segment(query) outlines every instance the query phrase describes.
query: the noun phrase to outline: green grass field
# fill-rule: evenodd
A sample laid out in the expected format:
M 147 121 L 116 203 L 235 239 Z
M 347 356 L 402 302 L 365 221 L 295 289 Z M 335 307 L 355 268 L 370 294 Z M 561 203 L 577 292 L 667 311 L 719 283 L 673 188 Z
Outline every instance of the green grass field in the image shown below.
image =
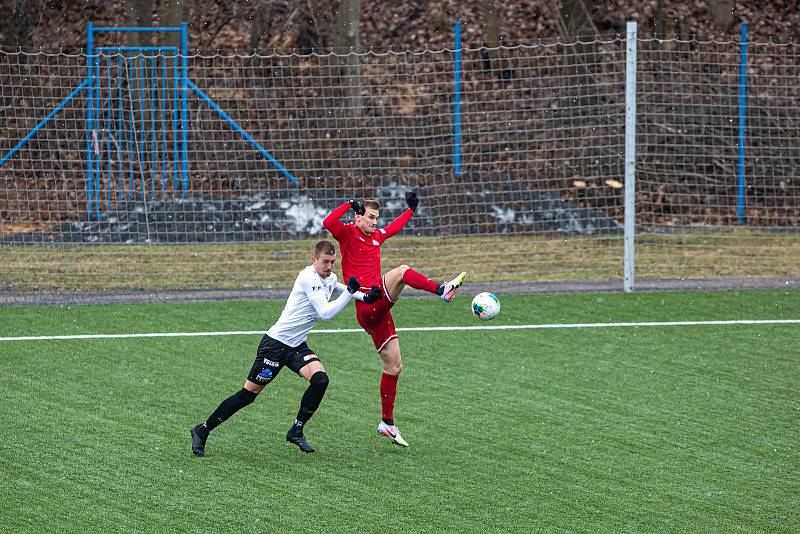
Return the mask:
M 283 440 L 306 383 L 287 370 L 251 405 L 216 430 L 209 440 L 205 459 L 191 456 L 188 429 L 240 387 L 259 341 L 258 335 L 74 340 L 0 341 L 0 398 L 6 416 L 0 426 L 0 523 L 4 532 L 461 532 L 798 532 L 800 528 L 800 324 L 760 324 L 409 332 L 400 332 L 405 366 L 399 385 L 397 421 L 412 447 L 402 450 L 377 435 L 379 359 L 364 333 L 311 334 L 309 344 L 322 356 L 332 380 L 328 393 L 305 433 L 319 451 L 305 456 Z M 492 325 L 755 319 L 800 319 L 800 291 L 768 292 L 670 293 L 501 297 L 504 311 Z M 278 315 L 283 302 L 226 302 L 79 307 L 0 308 L 0 337 L 104 333 L 187 332 L 266 329 Z M 397 326 L 477 326 L 467 310 L 468 297 L 446 307 L 433 299 L 404 299 L 394 308 Z M 350 307 L 320 329 L 356 327 Z

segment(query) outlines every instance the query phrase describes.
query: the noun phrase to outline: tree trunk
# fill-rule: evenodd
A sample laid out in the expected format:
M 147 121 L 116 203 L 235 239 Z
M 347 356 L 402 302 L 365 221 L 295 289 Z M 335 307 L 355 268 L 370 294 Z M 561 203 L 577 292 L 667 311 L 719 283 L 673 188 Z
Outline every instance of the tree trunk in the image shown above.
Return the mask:
M 153 4 L 153 0 L 126 0 L 124 3 L 124 10 L 128 26 L 135 27 L 148 27 L 152 26 Z M 152 35 L 148 32 L 130 32 L 128 35 L 128 44 L 131 46 L 152 46 Z
M 734 10 L 734 0 L 709 0 L 709 12 L 711 25 L 716 29 L 726 33 L 730 32 L 733 24 L 734 18 L 733 14 Z
M 265 26 L 265 20 L 267 16 L 266 10 L 267 12 L 266 0 L 258 0 L 255 10 L 255 13 L 251 29 L 249 43 L 249 47 L 251 51 L 257 50 L 264 32 Z
M 559 31 L 566 47 L 572 48 L 573 53 L 567 54 L 565 69 L 565 79 L 574 80 L 571 86 L 565 89 L 564 95 L 568 101 L 572 100 L 579 107 L 567 106 L 567 108 L 578 109 L 583 106 L 589 105 L 593 92 L 592 88 L 595 84 L 594 72 L 596 61 L 593 53 L 594 47 L 594 39 L 598 36 L 598 31 L 592 19 L 591 0 L 562 0 L 558 18 Z
M 655 33 L 657 38 L 663 40 L 665 37 L 665 22 L 663 10 L 663 0 L 656 0 L 656 7 L 654 25 Z
M 161 0 L 160 5 L 157 10 L 157 16 L 158 26 L 165 27 L 178 27 L 184 20 L 186 14 L 185 11 L 186 3 L 179 0 Z M 159 41 L 162 46 L 174 46 L 179 49 L 180 47 L 180 33 L 165 33 L 159 35 Z
M 579 38 L 584 38 L 581 40 L 589 40 L 595 38 L 598 32 L 592 20 L 592 11 L 591 0 L 562 0 L 561 5 L 560 14 L 561 24 L 558 26 L 563 38 L 573 40 Z
M 360 28 L 361 0 L 343 0 L 336 17 L 336 26 L 333 41 L 334 51 L 345 56 L 340 58 L 340 73 L 346 105 L 349 114 L 358 118 L 362 115 L 361 92 L 361 58 L 355 53 L 360 52 Z
M 40 15 L 41 7 L 38 2 L 33 2 L 29 0 L 15 0 L 11 16 L 7 19 L 8 23 L 6 34 L 7 44 L 13 47 L 27 47 L 32 46 L 31 31 L 32 21 Z
M 496 0 L 483 0 L 485 28 L 486 39 L 485 40 L 486 46 L 492 49 L 496 49 L 500 45 L 499 40 L 497 9 L 495 5 Z M 485 58 L 489 65 L 484 65 L 491 71 L 500 70 L 502 66 L 497 64 L 499 60 L 499 52 L 491 49 Z

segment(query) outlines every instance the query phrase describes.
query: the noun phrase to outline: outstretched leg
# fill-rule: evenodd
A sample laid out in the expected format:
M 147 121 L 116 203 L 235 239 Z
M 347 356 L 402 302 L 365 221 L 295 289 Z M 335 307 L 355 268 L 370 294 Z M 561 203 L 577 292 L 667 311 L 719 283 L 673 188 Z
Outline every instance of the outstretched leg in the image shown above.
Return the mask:
M 210 432 L 240 410 L 253 402 L 264 386 L 247 380 L 244 387 L 220 403 L 220 404 L 204 423 L 196 425 L 189 430 L 192 438 L 192 452 L 197 456 L 205 456 L 204 447 Z
M 438 295 L 442 295 L 444 290 L 444 284 L 436 282 L 406 265 L 401 265 L 387 272 L 384 276 L 387 293 L 392 300 L 397 300 L 404 287 L 407 285 L 413 288 L 423 290 Z
M 395 302 L 406 285 L 438 295 L 445 302 L 451 302 L 455 296 L 457 290 L 462 284 L 466 276 L 466 272 L 461 273 L 451 281 L 444 283 L 438 283 L 430 279 L 406 265 L 402 265 L 387 272 L 384 276 L 386 290 L 391 300 Z

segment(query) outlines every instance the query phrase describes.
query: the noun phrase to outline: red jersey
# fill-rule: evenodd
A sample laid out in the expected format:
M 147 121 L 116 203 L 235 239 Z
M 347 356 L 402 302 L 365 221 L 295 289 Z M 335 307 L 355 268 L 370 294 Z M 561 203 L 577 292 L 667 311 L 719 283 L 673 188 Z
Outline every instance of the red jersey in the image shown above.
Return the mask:
M 352 275 L 357 278 L 362 287 L 370 287 L 374 285 L 381 285 L 381 268 L 380 247 L 385 240 L 399 232 L 411 218 L 413 214 L 412 210 L 407 209 L 397 218 L 385 227 L 376 229 L 370 236 L 364 233 L 352 223 L 344 224 L 340 220 L 351 207 L 349 202 L 345 202 L 330 213 L 323 221 L 323 225 L 340 244 L 343 280 L 347 281 Z

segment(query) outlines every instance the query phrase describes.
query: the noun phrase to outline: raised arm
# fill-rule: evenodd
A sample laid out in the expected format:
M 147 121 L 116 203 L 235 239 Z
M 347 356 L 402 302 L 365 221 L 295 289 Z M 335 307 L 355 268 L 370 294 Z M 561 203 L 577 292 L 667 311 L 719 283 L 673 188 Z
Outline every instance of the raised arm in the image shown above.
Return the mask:
M 385 234 L 385 239 L 393 236 L 400 232 L 402 228 L 406 225 L 411 218 L 414 213 L 409 209 L 407 209 L 399 216 L 380 231 Z
M 344 230 L 345 226 L 340 220 L 353 205 L 353 201 L 348 201 L 335 208 L 323 221 L 323 225 L 331 234 L 335 238 L 339 240 Z
M 405 194 L 406 201 L 409 208 L 380 231 L 385 235 L 384 240 L 397 234 L 409 221 L 417 208 L 419 200 L 415 191 L 410 191 Z

